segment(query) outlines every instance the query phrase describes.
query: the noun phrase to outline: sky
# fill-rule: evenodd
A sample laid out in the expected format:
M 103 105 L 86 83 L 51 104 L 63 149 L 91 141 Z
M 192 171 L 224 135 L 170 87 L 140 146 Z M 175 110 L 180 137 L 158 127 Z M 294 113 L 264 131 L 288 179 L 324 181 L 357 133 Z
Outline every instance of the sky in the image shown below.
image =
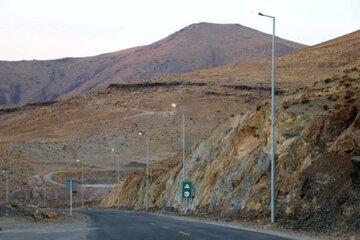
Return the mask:
M 191 24 L 201 22 L 224 23 L 236 23 L 268 33 L 272 33 L 272 23 L 271 19 L 256 15 L 258 11 L 276 17 L 276 35 L 282 38 L 309 45 L 314 45 L 360 29 L 360 0 L 214 0 L 183 0 L 179 1 L 171 0 L 0 0 L 0 60 L 41 60 L 68 57 L 76 57 L 91 56 L 100 54 L 153 43 Z

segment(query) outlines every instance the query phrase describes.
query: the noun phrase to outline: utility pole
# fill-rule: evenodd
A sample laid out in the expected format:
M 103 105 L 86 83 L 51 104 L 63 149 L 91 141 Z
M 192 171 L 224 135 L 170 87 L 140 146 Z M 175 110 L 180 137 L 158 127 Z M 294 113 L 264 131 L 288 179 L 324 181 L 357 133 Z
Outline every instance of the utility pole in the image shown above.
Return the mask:
M 83 160 L 76 159 L 78 160 L 75 160 L 79 163 L 81 160 L 81 204 L 82 208 L 84 208 L 84 204 L 83 191 L 83 168 L 84 170 Z
M 185 158 L 185 112 L 183 107 L 182 109 L 182 123 L 183 121 L 182 128 L 182 154 L 183 172 L 183 181 L 187 180 L 187 172 Z M 185 201 L 184 214 L 187 214 L 187 210 L 188 200 L 186 197 Z
M 7 170 L 3 170 L 2 173 L 5 174 L 5 178 L 6 190 L 6 202 L 9 202 L 9 185 L 8 172 Z
M 117 207 L 119 210 L 120 206 L 120 197 L 119 193 L 121 191 L 119 190 L 120 186 L 120 162 L 119 155 L 117 155 Z
M 73 180 L 70 180 L 70 185 L 69 190 L 70 188 L 69 192 L 70 190 L 69 194 L 70 192 L 70 205 L 69 203 L 70 207 L 69 205 L 70 209 L 70 216 L 72 216 L 72 190 Z
M 82 160 L 81 163 L 82 163 L 81 170 L 81 205 L 83 209 L 84 207 L 84 194 L 83 187 L 84 183 L 83 179 L 84 171 L 83 172 L 84 168 L 84 160 Z
M 47 205 L 46 201 L 47 201 L 46 197 L 47 199 L 47 191 L 46 180 L 44 180 L 44 200 L 43 198 L 44 202 L 43 204 L 45 208 Z
M 114 150 L 116 149 L 112 148 L 111 151 L 115 153 L 116 154 L 117 154 L 117 184 L 116 182 L 117 190 L 117 207 L 119 210 L 120 206 L 120 197 L 119 192 L 120 194 L 120 190 L 119 187 L 120 189 L 119 183 L 120 185 L 120 163 L 119 154 L 114 152 L 116 151 Z
M 275 54 L 274 50 L 275 34 L 275 18 L 276 17 L 267 15 L 260 13 L 257 14 L 264 17 L 272 18 L 273 24 L 272 45 L 272 64 L 271 85 L 271 197 L 270 201 L 271 215 L 271 223 L 275 223 L 276 219 L 276 213 L 275 215 L 276 210 L 275 195 L 276 188 L 275 177 L 275 167 L 276 163 L 275 154 L 276 150 L 275 135 Z
M 183 105 L 182 107 L 182 156 L 183 174 L 182 181 L 183 183 L 186 179 L 187 180 L 186 164 L 185 159 L 185 126 L 185 111 Z M 184 202 L 184 214 L 187 214 L 187 209 L 188 201 L 187 197 Z M 177 104 L 174 103 L 170 105 L 173 106 L 171 107 L 176 108 L 177 106 Z
M 148 198 L 149 192 L 148 194 L 149 186 L 149 162 L 148 145 L 148 140 L 146 140 L 146 186 L 145 203 L 145 210 L 148 211 Z
M 145 210 L 148 211 L 148 198 L 149 178 L 149 150 L 148 141 L 146 137 L 145 138 L 145 145 L 146 151 L 145 155 L 146 171 L 146 180 L 145 193 L 144 200 Z M 141 132 L 138 133 L 140 134 L 138 135 L 143 136 L 145 133 L 141 131 Z

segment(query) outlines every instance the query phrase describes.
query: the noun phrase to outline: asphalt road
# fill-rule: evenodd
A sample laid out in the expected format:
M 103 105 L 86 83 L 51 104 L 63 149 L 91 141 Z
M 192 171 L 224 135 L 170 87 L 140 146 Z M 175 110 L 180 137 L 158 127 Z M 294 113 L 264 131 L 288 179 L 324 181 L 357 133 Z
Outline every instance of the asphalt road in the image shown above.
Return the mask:
M 69 222 L 46 224 L 28 224 L 15 222 L 5 227 L 0 233 L 0 239 L 9 240 L 40 240 L 44 239 L 58 240 L 62 239 L 71 240 L 110 240 L 114 239 L 118 240 L 122 239 L 127 240 L 191 240 L 211 240 L 215 239 L 228 240 L 234 239 L 239 240 L 249 239 L 254 240 L 258 239 L 265 240 L 284 240 L 288 238 L 258 232 L 254 232 L 233 227 L 215 224 L 206 223 L 186 218 L 182 218 L 148 213 L 111 210 L 78 210 L 74 212 L 78 217 L 71 218 Z M 87 214 L 87 220 L 82 216 Z
M 152 239 L 157 240 L 173 240 L 192 239 L 201 240 L 224 239 L 228 240 L 235 239 L 250 239 L 254 240 L 259 239 L 263 240 L 290 239 L 282 237 L 228 227 L 222 225 L 210 224 L 168 216 L 157 215 L 138 212 L 124 212 L 100 210 L 89 211 L 83 212 L 91 218 L 88 228 L 87 239 L 94 240 L 106 239 L 109 240 L 115 239 L 138 240 L 148 240 Z

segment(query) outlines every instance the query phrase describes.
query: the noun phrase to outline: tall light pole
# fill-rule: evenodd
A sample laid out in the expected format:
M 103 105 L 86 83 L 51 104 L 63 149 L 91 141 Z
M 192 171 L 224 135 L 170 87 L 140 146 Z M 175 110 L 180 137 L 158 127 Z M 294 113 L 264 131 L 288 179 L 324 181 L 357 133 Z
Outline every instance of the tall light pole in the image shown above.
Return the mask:
M 275 205 L 275 159 L 275 153 L 276 149 L 275 142 L 275 55 L 274 49 L 275 35 L 275 17 L 273 16 L 266 15 L 259 12 L 258 15 L 265 17 L 271 18 L 273 22 L 272 46 L 272 64 L 271 85 L 271 198 L 270 202 L 271 212 L 271 223 L 275 223 L 275 210 L 276 212 Z
M 117 155 L 117 207 L 119 210 L 120 206 L 120 194 L 119 196 L 120 190 L 119 191 L 120 184 L 120 163 L 119 154 L 115 154 Z M 114 150 L 116 149 L 111 149 L 112 152 L 116 151 Z
M 8 176 L 8 172 L 7 170 L 3 170 L 2 173 L 5 174 L 6 188 L 6 202 L 9 202 L 9 183 Z
M 146 162 L 146 183 L 145 196 L 144 200 L 145 210 L 148 211 L 148 191 L 149 185 L 148 181 L 149 177 L 148 178 L 149 172 L 149 156 L 148 152 L 149 152 L 148 142 L 147 138 L 145 138 L 146 152 L 145 160 Z M 143 132 L 139 132 L 139 135 L 142 136 L 146 133 Z
M 84 204 L 83 191 L 83 160 L 81 160 L 81 204 L 82 208 L 84 208 Z M 79 163 L 80 161 L 79 159 L 75 160 Z
M 46 203 L 47 199 L 47 191 L 46 180 L 44 180 L 44 192 L 43 201 L 44 201 L 43 204 L 45 208 L 47 205 Z
M 185 181 L 187 178 L 186 166 L 185 157 L 185 114 L 184 107 L 182 107 L 182 156 L 183 174 L 183 179 L 181 180 Z M 185 202 L 184 211 L 185 215 L 187 212 L 187 208 L 188 200 L 186 197 Z M 177 104 L 174 103 L 170 105 L 174 108 L 177 108 Z

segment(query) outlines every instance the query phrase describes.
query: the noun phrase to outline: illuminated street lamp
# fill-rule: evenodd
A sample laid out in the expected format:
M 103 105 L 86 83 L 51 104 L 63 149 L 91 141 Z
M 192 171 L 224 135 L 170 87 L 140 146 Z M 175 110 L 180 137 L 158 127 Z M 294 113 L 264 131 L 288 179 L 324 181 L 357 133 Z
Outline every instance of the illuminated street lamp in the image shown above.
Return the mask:
M 148 181 L 149 177 L 149 165 L 148 167 L 149 160 L 148 151 L 149 153 L 148 146 L 148 141 L 146 137 L 145 136 L 146 153 L 145 162 L 146 160 L 146 183 L 145 196 L 144 200 L 145 210 L 148 211 L 148 191 L 149 185 Z M 146 133 L 142 132 L 138 132 L 139 136 L 142 136 Z
M 183 173 L 183 177 L 182 181 L 185 181 L 187 178 L 186 170 L 185 153 L 185 114 L 184 107 L 182 107 L 182 157 Z M 188 200 L 186 197 L 185 202 L 184 212 L 186 215 L 187 211 L 187 206 Z M 170 105 L 175 109 L 178 107 L 177 104 L 173 103 Z
M 120 183 L 120 163 L 119 154 L 115 154 L 117 155 L 117 207 L 119 210 L 120 206 L 120 194 L 119 196 L 120 189 L 119 191 Z M 115 149 L 112 148 L 111 151 L 114 152 L 115 152 Z
M 82 208 L 84 208 L 84 204 L 83 191 L 83 159 L 81 162 L 81 204 Z M 78 163 L 81 161 L 78 159 L 75 161 Z
M 259 12 L 258 15 L 265 17 L 271 18 L 273 22 L 272 46 L 272 64 L 271 85 L 271 198 L 270 202 L 271 212 L 271 223 L 275 223 L 275 153 L 276 149 L 275 142 L 275 59 L 274 55 L 275 55 L 274 49 L 275 35 L 275 17 L 273 16 L 266 15 Z

